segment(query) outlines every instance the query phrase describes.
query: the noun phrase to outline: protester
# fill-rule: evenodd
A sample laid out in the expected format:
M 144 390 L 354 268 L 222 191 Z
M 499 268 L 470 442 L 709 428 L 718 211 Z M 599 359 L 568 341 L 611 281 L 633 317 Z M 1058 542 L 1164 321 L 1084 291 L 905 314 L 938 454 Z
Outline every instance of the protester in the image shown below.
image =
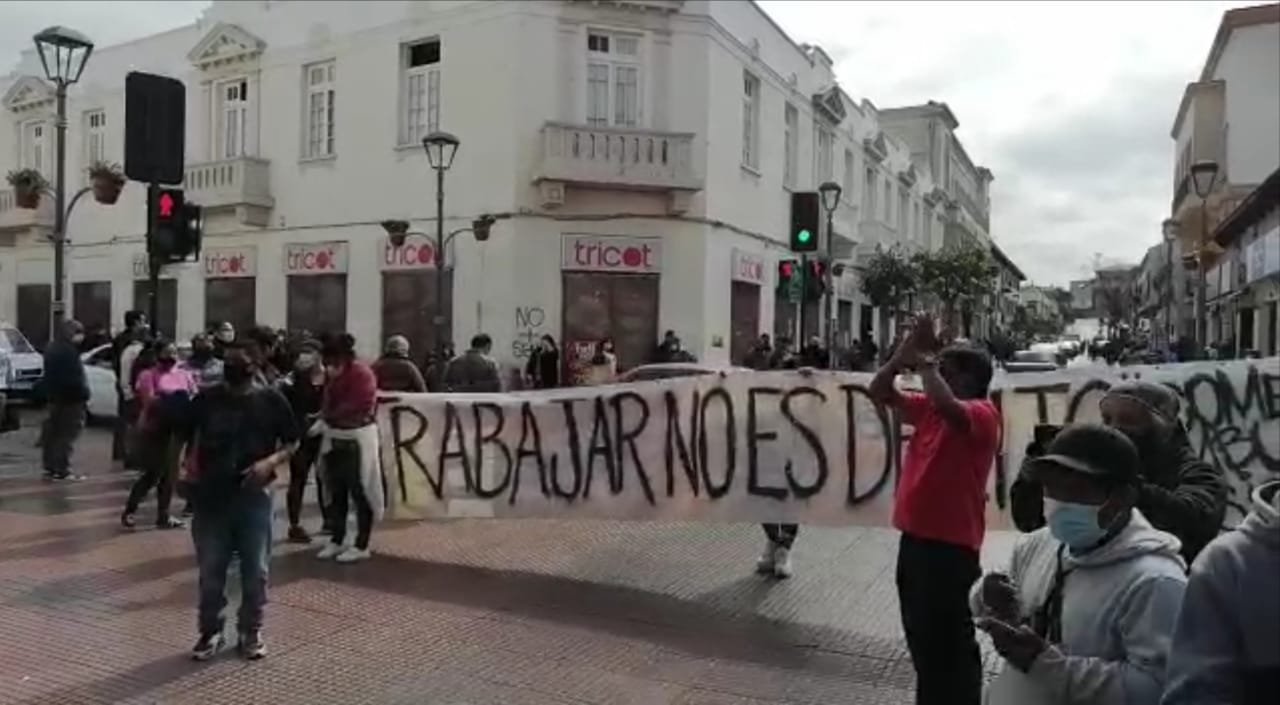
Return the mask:
M 133 389 L 133 368 L 139 354 L 147 344 L 147 318 L 141 311 L 131 310 L 124 314 L 125 329 L 113 340 L 113 369 L 116 376 L 117 416 L 113 431 L 112 459 L 121 463 L 122 467 L 127 469 L 137 467 L 131 448 L 138 412 L 138 408 Z
M 275 364 L 277 353 L 278 340 L 276 331 L 267 326 L 257 326 L 250 330 L 247 336 L 248 342 L 246 349 L 252 360 L 255 370 L 255 383 L 264 386 L 274 386 L 282 380 L 282 374 Z
M 299 347 L 293 370 L 281 387 L 293 413 L 295 423 L 303 434 L 297 450 L 290 459 L 290 479 L 286 502 L 289 525 L 288 540 L 293 543 L 308 544 L 312 541 L 309 534 L 301 525 L 301 513 L 303 497 L 311 469 L 318 459 L 322 438 L 319 433 L 308 433 L 320 420 L 325 384 L 325 369 L 321 363 L 319 342 L 305 340 Z M 322 518 L 322 533 L 333 534 L 333 524 L 328 518 L 330 509 L 324 499 L 322 473 L 316 473 L 317 491 Z
M 531 351 L 524 371 L 527 383 L 536 389 L 552 389 L 560 386 L 560 355 L 555 339 L 549 333 L 542 336 L 537 347 Z
M 212 387 L 222 382 L 223 361 L 215 355 L 215 347 L 213 341 L 207 334 L 199 333 L 191 338 L 191 354 L 181 365 L 190 372 L 201 389 Z
M 133 528 L 137 525 L 135 515 L 141 502 L 154 486 L 157 490 L 157 529 L 185 528 L 184 522 L 171 516 L 169 511 L 179 459 L 182 427 L 181 418 L 189 412 L 188 403 L 199 389 L 197 380 L 187 368 L 176 363 L 177 348 L 171 341 L 159 340 L 153 344 L 156 357 L 156 364 L 139 374 L 135 390 L 140 404 L 139 425 L 144 471 L 135 481 L 129 494 L 121 520 L 123 527 Z
M 586 386 L 595 386 L 609 384 L 613 382 L 617 375 L 617 362 L 612 339 L 605 338 L 597 342 L 592 356 L 588 359 L 585 373 L 582 378 L 582 384 Z
M 746 366 L 752 369 L 760 371 L 769 369 L 773 354 L 773 350 L 769 334 L 763 333 L 753 345 L 744 362 Z
M 991 573 L 975 584 L 969 599 L 979 627 L 991 636 L 994 647 L 1007 664 L 988 688 L 987 701 L 990 705 L 1030 705 L 1064 703 L 1119 705 L 1159 701 L 1171 634 L 1186 584 L 1177 538 L 1153 528 L 1134 506 L 1138 493 L 1138 456 L 1134 445 L 1121 433 L 1105 426 L 1088 424 L 1068 427 L 1059 433 L 1029 468 L 1044 488 L 1049 525 L 1018 538 L 1007 573 Z
M 214 355 L 219 359 L 224 359 L 226 347 L 232 344 L 236 339 L 236 332 L 234 327 L 230 321 L 222 321 L 215 326 L 212 330 L 212 334 L 214 347 Z
M 1271 481 L 1252 492 L 1252 510 L 1236 530 L 1220 536 L 1203 549 L 1193 564 L 1174 631 L 1166 675 L 1166 688 L 1160 705 L 1258 705 L 1275 703 L 1280 689 L 1280 481 Z
M 382 516 L 383 494 L 378 454 L 378 432 L 374 420 L 377 401 L 376 379 L 370 367 L 356 358 L 354 338 L 347 333 L 332 337 L 325 345 L 323 355 L 328 377 L 322 404 L 323 437 L 319 454 L 329 504 L 332 533 L 329 543 L 318 554 L 319 558 L 349 563 L 368 559 L 371 555 L 369 545 L 373 522 Z M 354 503 L 358 532 L 352 546 L 345 545 L 349 503 Z
M 793 349 L 791 337 L 781 336 L 777 340 L 777 345 L 770 358 L 769 369 L 795 369 L 797 366 Z
M 267 654 L 261 632 L 267 593 L 272 527 L 272 500 L 267 488 L 282 465 L 288 463 L 300 434 L 286 400 L 276 389 L 253 384 L 255 366 L 242 343 L 232 342 L 224 346 L 224 383 L 202 392 L 194 399 L 185 429 L 188 455 L 183 481 L 184 492 L 194 505 L 192 532 L 199 572 L 199 638 L 191 653 L 195 660 L 206 660 L 214 656 L 224 645 L 222 611 L 227 602 L 224 592 L 228 568 L 233 557 L 237 555 L 242 595 L 238 616 L 239 650 L 244 659 L 257 660 Z
M 445 369 L 444 384 L 447 391 L 457 393 L 494 393 L 502 391 L 501 379 L 497 364 L 489 355 L 492 347 L 492 339 L 486 334 L 481 333 L 472 338 L 470 348 L 464 354 L 449 361 Z
M 70 464 L 75 444 L 83 428 L 87 402 L 90 395 L 86 375 L 79 348 L 84 336 L 83 327 L 77 320 L 63 321 L 56 340 L 51 343 L 43 355 L 43 387 L 48 407 L 42 431 L 42 448 L 44 480 L 78 480 L 84 478 L 71 472 Z
M 374 363 L 372 368 L 377 380 L 377 389 L 386 391 L 420 393 L 428 391 L 425 381 L 416 365 L 410 357 L 410 345 L 408 339 L 400 335 L 393 335 L 387 339 L 382 357 Z
M 651 359 L 652 363 L 683 363 L 696 362 L 696 358 L 682 347 L 682 342 L 673 330 L 666 330 L 663 339 L 655 349 Z
M 903 627 L 917 675 L 917 704 L 975 705 L 981 696 L 982 667 L 967 601 L 968 588 L 980 575 L 979 553 L 984 535 L 987 480 L 996 455 L 1001 422 L 999 412 L 987 397 L 993 366 L 985 351 L 953 346 L 940 352 L 932 318 L 921 314 L 909 334 L 869 384 L 870 397 L 893 408 L 915 429 L 909 441 L 895 497 L 893 523 L 902 533 L 897 561 L 896 576 Z M 917 370 L 925 393 L 901 393 L 894 387 L 895 375 L 909 367 Z
M 798 523 L 766 523 L 761 525 L 766 536 L 766 544 L 756 563 L 756 572 L 762 574 L 770 574 L 779 579 L 786 579 L 793 575 L 791 552 L 798 534 Z M 777 369 L 797 369 L 795 356 L 775 357 L 771 360 Z M 790 344 L 786 338 L 779 338 L 780 346 Z
M 448 365 L 456 356 L 455 346 L 450 342 L 443 345 L 439 351 L 429 353 L 423 367 L 428 392 L 441 393 L 449 391 L 445 388 L 444 378 Z
M 1188 561 L 1193 561 L 1200 549 L 1216 536 L 1224 520 L 1229 490 L 1224 476 L 1219 469 L 1199 459 L 1179 418 L 1180 403 L 1177 395 L 1162 385 L 1144 382 L 1128 382 L 1112 387 L 1099 403 L 1103 422 L 1125 433 L 1139 450 L 1140 478 L 1137 507 L 1156 528 L 1172 533 L 1181 540 L 1183 556 Z M 1011 510 L 1016 525 L 1024 532 L 1043 525 L 1039 488 L 1033 480 L 1021 473 L 1011 488 Z
M 828 351 L 823 347 L 821 339 L 815 335 L 809 338 L 808 342 L 800 352 L 800 365 L 806 367 L 817 369 L 827 369 L 829 366 L 829 360 Z

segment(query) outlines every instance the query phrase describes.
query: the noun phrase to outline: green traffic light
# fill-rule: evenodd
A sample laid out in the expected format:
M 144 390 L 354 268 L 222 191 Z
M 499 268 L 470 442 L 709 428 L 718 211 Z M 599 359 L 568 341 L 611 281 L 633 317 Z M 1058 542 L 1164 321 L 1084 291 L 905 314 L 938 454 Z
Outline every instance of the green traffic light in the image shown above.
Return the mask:
M 800 243 L 808 243 L 812 236 L 811 233 L 808 229 L 803 229 L 798 232 L 797 237 L 797 241 Z

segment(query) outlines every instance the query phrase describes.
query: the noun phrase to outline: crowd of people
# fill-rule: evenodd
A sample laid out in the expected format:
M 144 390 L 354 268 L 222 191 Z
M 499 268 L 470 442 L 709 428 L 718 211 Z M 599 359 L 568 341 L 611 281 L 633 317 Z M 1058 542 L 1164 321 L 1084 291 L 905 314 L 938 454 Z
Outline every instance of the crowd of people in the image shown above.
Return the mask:
M 1273 702 L 1280 680 L 1280 482 L 1265 483 L 1253 492 L 1251 513 L 1238 528 L 1222 533 L 1229 489 L 1223 473 L 1196 455 L 1180 421 L 1180 399 L 1161 385 L 1137 381 L 1115 385 L 1099 401 L 1102 423 L 1040 428 L 1010 490 L 1012 519 L 1021 533 L 1006 569 L 983 574 L 979 558 L 986 532 L 987 486 L 1001 440 L 1001 415 L 987 396 L 994 371 L 991 355 L 978 346 L 945 343 L 929 317 L 920 316 L 878 368 L 867 391 L 912 427 L 896 488 L 892 525 L 900 532 L 896 576 L 902 626 L 917 675 L 916 702 L 923 705 L 1075 703 L 1177 705 Z M 230 562 L 238 559 L 243 599 L 238 613 L 239 649 L 250 660 L 266 654 L 261 632 L 271 541 L 271 500 L 265 488 L 282 472 L 288 472 L 288 541 L 309 544 L 314 539 L 301 523 L 303 493 L 314 476 L 321 507 L 319 558 L 351 563 L 369 559 L 371 532 L 383 509 L 374 417 L 378 391 L 489 393 L 503 388 L 489 336 L 476 335 L 461 356 L 444 349 L 420 370 L 405 338 L 393 335 L 372 366 L 358 359 L 350 334 L 287 336 L 262 326 L 241 334 L 225 323 L 193 338 L 189 357 L 181 361 L 173 341 L 150 336 L 145 315 L 131 311 L 115 341 L 121 419 L 115 452 L 122 465 L 140 470 L 120 520 L 132 530 L 142 501 L 154 488 L 158 529 L 185 526 L 169 509 L 175 488 L 186 498 L 199 571 L 199 639 L 192 656 L 205 660 L 221 649 L 225 582 Z M 89 392 L 77 351 L 84 328 L 69 320 L 45 356 L 49 412 L 44 433 L 45 473 L 50 480 L 70 478 L 70 456 Z M 823 369 L 834 361 L 816 338 L 795 351 L 790 340 L 761 336 L 748 363 L 755 369 Z M 766 524 L 766 547 L 756 569 L 782 579 L 791 575 L 797 525 Z M 560 387 L 564 361 L 553 337 L 543 336 L 523 370 L 527 387 Z M 586 380 L 608 382 L 616 375 L 617 360 L 611 341 L 601 340 L 589 361 Z M 986 633 L 1005 664 L 993 681 L 985 683 L 976 630 Z M 655 362 L 693 361 L 670 331 L 652 354 Z M 894 379 L 907 370 L 920 376 L 922 392 L 899 391 Z M 348 512 L 355 513 L 355 532 L 348 542 Z

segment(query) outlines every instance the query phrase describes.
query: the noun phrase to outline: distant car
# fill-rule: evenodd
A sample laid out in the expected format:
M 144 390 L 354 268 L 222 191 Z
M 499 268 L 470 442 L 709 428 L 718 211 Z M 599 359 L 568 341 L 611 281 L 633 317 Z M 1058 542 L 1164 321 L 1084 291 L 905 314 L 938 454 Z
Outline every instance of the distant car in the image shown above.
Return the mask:
M 114 419 L 117 414 L 116 379 L 113 363 L 113 350 L 109 343 L 94 348 L 82 354 L 81 358 L 83 362 L 90 392 L 90 398 L 87 405 L 87 413 L 91 420 L 105 420 Z
M 1060 368 L 1055 355 L 1052 351 L 1040 349 L 1018 351 L 1014 353 L 1013 359 L 1005 364 L 1005 370 L 1010 373 L 1041 372 L 1055 371 Z
M 43 375 L 43 355 L 34 348 L 22 332 L 10 325 L 0 323 L 0 392 L 10 401 L 26 402 L 32 400 L 35 394 L 36 387 Z
M 636 367 L 619 375 L 616 381 L 620 383 L 648 381 L 713 374 L 723 372 L 751 372 L 750 368 L 731 366 L 720 366 L 701 363 L 655 363 Z

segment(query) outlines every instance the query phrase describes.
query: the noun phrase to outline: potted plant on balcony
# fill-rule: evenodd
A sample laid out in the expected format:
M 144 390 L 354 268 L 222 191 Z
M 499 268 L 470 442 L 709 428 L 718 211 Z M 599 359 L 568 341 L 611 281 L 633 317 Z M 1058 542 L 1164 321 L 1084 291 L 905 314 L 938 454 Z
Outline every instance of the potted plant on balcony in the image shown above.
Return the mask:
M 111 205 L 116 203 L 125 182 L 125 177 L 119 165 L 102 161 L 96 161 L 88 169 L 94 199 L 101 204 Z
M 19 208 L 34 209 L 38 206 L 41 194 L 50 187 L 47 181 L 36 169 L 25 168 L 8 172 L 7 179 L 14 190 L 16 204 Z

